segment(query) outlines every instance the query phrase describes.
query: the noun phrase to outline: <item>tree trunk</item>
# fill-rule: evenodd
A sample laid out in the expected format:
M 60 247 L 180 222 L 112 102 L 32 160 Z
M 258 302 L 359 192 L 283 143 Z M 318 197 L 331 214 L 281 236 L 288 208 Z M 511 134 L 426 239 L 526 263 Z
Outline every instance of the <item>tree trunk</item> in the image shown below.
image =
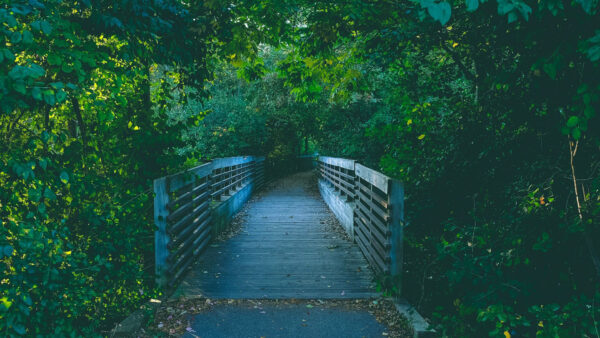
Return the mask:
M 600 278 L 600 258 L 597 253 L 594 246 L 591 236 L 588 232 L 584 220 L 582 209 L 582 205 L 580 197 L 579 190 L 577 183 L 574 161 L 575 156 L 576 156 L 579 144 L 579 141 L 574 142 L 569 139 L 570 161 L 571 170 L 573 183 L 574 186 L 575 198 L 579 220 L 580 223 L 583 228 L 583 233 L 584 241 L 591 259 L 596 271 L 597 276 Z
M 84 151 L 88 145 L 87 142 L 87 138 L 86 127 L 83 119 L 79 102 L 77 98 L 72 98 L 73 110 L 76 116 L 77 122 L 81 135 L 81 139 L 83 143 L 83 147 Z

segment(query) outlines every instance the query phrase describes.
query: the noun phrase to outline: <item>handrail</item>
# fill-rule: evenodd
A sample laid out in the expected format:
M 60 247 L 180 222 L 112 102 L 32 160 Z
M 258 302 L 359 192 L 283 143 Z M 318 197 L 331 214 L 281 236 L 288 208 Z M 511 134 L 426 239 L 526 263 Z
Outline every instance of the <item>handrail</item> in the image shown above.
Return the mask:
M 338 203 L 325 199 L 334 212 L 343 213 L 343 208 L 339 208 L 337 204 L 342 202 L 350 211 L 351 227 L 350 234 L 355 240 L 372 267 L 378 272 L 391 275 L 395 277 L 401 276 L 402 268 L 402 250 L 404 215 L 404 191 L 402 183 L 352 160 L 339 158 L 320 156 L 317 161 L 321 181 L 326 183 L 336 196 Z
M 179 173 L 154 180 L 154 220 L 157 227 L 155 234 L 155 261 L 157 284 L 161 287 L 171 285 L 178 280 L 195 259 L 207 246 L 214 234 L 213 223 L 215 204 L 224 201 L 235 195 L 249 185 L 252 191 L 256 190 L 263 186 L 265 181 L 265 166 L 264 157 L 245 156 L 241 157 L 220 158 L 213 161 Z

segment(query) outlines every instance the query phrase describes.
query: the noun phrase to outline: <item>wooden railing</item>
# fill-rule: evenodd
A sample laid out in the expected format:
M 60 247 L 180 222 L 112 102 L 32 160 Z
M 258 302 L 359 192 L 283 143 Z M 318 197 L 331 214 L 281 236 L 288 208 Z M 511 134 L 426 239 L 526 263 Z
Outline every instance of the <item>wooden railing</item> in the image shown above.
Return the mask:
M 160 178 L 154 181 L 155 198 L 154 203 L 154 217 L 157 228 L 155 235 L 155 261 L 157 280 L 158 285 L 162 287 L 172 284 L 181 277 L 185 271 L 208 244 L 214 235 L 213 223 L 215 207 L 232 197 L 246 187 L 253 191 L 261 187 L 265 182 L 264 165 L 264 157 L 243 157 L 221 158 L 174 175 Z
M 353 214 L 349 216 L 352 223 L 351 235 L 355 240 L 372 267 L 378 272 L 400 277 L 402 269 L 402 255 L 404 194 L 402 184 L 374 170 L 368 168 L 352 160 L 320 156 L 318 160 L 320 177 L 335 194 L 336 198 L 349 208 Z M 328 204 L 338 216 L 346 211 L 329 198 L 324 198 Z
M 328 157 L 320 156 L 318 162 L 319 170 L 322 178 L 326 180 L 333 188 L 349 201 L 354 200 L 355 196 L 355 161 L 346 159 Z

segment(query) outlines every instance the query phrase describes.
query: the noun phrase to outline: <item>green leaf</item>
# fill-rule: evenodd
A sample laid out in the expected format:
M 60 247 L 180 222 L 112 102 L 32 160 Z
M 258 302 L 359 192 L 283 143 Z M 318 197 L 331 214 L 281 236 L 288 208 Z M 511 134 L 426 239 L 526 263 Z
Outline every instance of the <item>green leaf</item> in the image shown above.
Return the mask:
M 54 105 L 56 103 L 56 99 L 53 91 L 51 90 L 45 90 L 43 96 L 45 102 L 50 105 Z
M 583 10 L 588 14 L 592 14 L 593 8 L 594 10 L 595 1 L 593 0 L 575 0 L 576 3 L 580 4 Z
M 467 11 L 473 11 L 477 10 L 477 9 L 479 5 L 479 0 L 466 0 L 466 3 Z
M 451 7 L 449 3 L 445 2 L 441 2 L 439 3 L 431 3 L 427 8 L 429 13 L 434 20 L 439 21 L 443 26 L 449 21 L 451 14 Z
M 12 303 L 13 302 L 9 301 L 7 297 L 4 297 L 0 298 L 0 305 L 2 305 L 5 311 L 11 307 Z
M 53 191 L 46 187 L 44 191 L 43 196 L 49 200 L 55 200 L 57 197 L 55 193 Z
M 17 32 L 13 32 L 11 35 L 11 43 L 15 44 L 21 42 L 22 38 L 22 37 L 21 33 Z
M 53 65 L 60 65 L 62 64 L 62 60 L 60 56 L 56 54 L 50 54 L 49 56 L 48 54 L 47 60 L 48 64 Z
M 42 142 L 47 143 L 47 142 L 50 138 L 50 134 L 45 130 L 44 130 L 41 135 L 41 138 Z
M 32 90 L 32 94 L 33 98 L 39 101 L 41 101 L 43 100 L 42 93 L 41 89 L 38 87 L 33 87 Z
M 576 126 L 579 122 L 579 118 L 576 116 L 572 116 L 568 119 L 567 123 L 567 127 L 572 128 Z
M 599 61 L 600 59 L 600 30 L 596 30 L 595 32 L 595 36 L 587 40 L 586 41 L 587 50 L 585 51 L 589 59 L 593 62 Z
M 574 140 L 579 140 L 582 134 L 581 130 L 578 128 L 574 128 L 572 132 L 572 137 L 573 135 Z
M 11 61 L 11 62 L 15 60 L 16 58 L 16 57 L 9 49 L 5 48 L 2 50 L 5 59 Z
M 9 27 L 13 28 L 13 27 L 17 26 L 17 22 L 14 16 L 10 15 L 9 15 L 5 17 L 6 23 L 7 23 Z
M 35 79 L 41 77 L 45 75 L 45 69 L 39 65 L 37 64 L 33 63 L 29 65 L 27 69 L 28 76 Z
M 45 21 L 41 21 L 40 26 L 42 32 L 47 35 L 50 35 L 52 31 L 52 26 L 48 22 L 44 20 Z
M 25 77 L 24 71 L 24 67 L 19 65 L 15 66 L 8 72 L 9 77 L 14 80 L 21 79 Z
M 69 180 L 69 175 L 64 171 L 63 170 L 60 174 L 60 179 L 63 184 L 67 184 Z
M 7 245 L 3 247 L 3 254 L 8 257 L 8 256 L 12 256 L 13 252 L 13 247 L 11 245 Z
M 15 91 L 20 93 L 22 94 L 26 94 L 26 87 L 23 81 L 18 81 L 14 83 L 13 87 Z
M 543 69 L 552 79 L 556 79 L 557 73 L 557 66 L 559 66 L 555 63 L 546 63 L 543 65 Z
M 41 31 L 41 22 L 39 21 L 34 21 L 30 24 L 33 29 L 37 31 Z
M 584 109 L 584 116 L 588 118 L 588 119 L 592 118 L 595 114 L 595 110 L 594 110 L 593 106 L 589 105 Z
M 63 90 L 58 90 L 56 94 L 56 99 L 58 103 L 60 103 L 66 100 L 67 96 L 67 93 Z
M 33 189 L 33 188 L 28 190 L 28 195 L 27 195 L 29 200 L 35 202 L 39 202 L 42 196 L 42 192 L 40 188 Z
M 72 66 L 65 63 L 63 63 L 61 68 L 63 72 L 67 73 L 71 73 L 73 71 L 73 67 Z
M 38 160 L 40 167 L 44 170 L 46 170 L 48 164 L 48 160 L 44 158 Z
M 26 30 L 24 30 L 22 35 L 23 37 L 23 43 L 26 44 L 31 44 L 34 40 L 33 34 L 30 31 Z

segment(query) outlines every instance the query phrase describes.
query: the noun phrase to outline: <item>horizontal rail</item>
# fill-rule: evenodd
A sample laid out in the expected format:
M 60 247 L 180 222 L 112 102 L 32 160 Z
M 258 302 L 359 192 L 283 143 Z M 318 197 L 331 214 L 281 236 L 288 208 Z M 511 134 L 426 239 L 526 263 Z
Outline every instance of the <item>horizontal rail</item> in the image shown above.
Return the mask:
M 320 179 L 325 182 L 347 205 L 351 205 L 354 214 L 353 218 L 352 235 L 373 269 L 381 273 L 400 276 L 402 268 L 402 248 L 404 215 L 404 191 L 401 183 L 379 172 L 369 168 L 353 160 L 320 156 L 317 161 Z
M 354 169 L 355 161 L 351 160 L 327 157 L 319 157 L 318 162 L 318 167 L 321 178 L 328 182 L 331 186 L 348 200 L 353 200 L 355 197 L 355 180 Z
M 155 198 L 154 203 L 154 220 L 157 227 L 155 234 L 155 259 L 157 282 L 159 286 L 163 287 L 172 284 L 179 279 L 194 260 L 208 245 L 212 237 L 214 219 L 213 215 L 215 208 L 214 201 L 223 201 L 232 196 L 249 184 L 253 184 L 250 189 L 255 190 L 263 186 L 265 181 L 265 161 L 263 157 L 244 156 L 240 157 L 220 158 L 199 166 L 176 174 L 163 177 L 154 181 Z

